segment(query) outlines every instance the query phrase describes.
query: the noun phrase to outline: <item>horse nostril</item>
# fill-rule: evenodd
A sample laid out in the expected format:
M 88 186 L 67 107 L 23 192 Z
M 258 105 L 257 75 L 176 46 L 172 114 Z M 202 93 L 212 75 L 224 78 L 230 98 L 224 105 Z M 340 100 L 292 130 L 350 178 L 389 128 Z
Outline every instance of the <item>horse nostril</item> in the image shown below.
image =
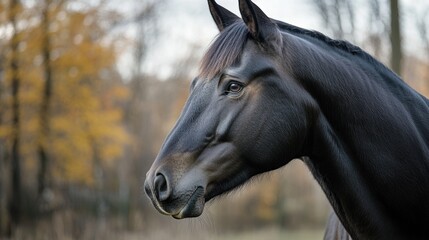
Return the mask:
M 150 198 L 152 194 L 151 193 L 150 188 L 148 182 L 148 180 L 146 180 L 144 184 L 144 190 L 147 196 Z
M 168 199 L 170 195 L 171 190 L 170 189 L 168 182 L 166 178 L 163 174 L 159 173 L 157 173 L 155 178 L 154 185 L 154 189 L 156 193 L 157 197 L 159 201 L 164 201 Z

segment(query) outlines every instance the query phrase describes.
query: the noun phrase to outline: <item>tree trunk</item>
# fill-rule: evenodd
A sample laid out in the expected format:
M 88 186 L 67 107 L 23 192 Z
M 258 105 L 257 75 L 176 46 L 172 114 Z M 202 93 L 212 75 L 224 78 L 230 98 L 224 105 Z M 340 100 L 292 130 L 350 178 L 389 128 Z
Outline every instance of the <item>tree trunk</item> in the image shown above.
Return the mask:
M 8 16 L 10 22 L 13 30 L 12 31 L 11 43 L 10 47 L 11 55 L 10 65 L 12 89 L 12 125 L 13 129 L 11 157 L 11 197 L 9 203 L 9 213 L 12 225 L 14 227 L 19 224 L 21 213 L 21 182 L 20 176 L 21 172 L 20 167 L 20 117 L 19 112 L 20 108 L 19 95 L 20 81 L 18 71 L 19 68 L 18 63 L 18 45 L 19 43 L 17 29 L 17 21 L 16 17 L 20 0 L 11 0 Z
M 399 75 L 401 75 L 402 50 L 401 38 L 400 15 L 399 8 L 400 10 L 399 1 L 400 0 L 390 0 L 390 25 L 391 29 L 390 33 L 391 47 L 391 69 Z
M 7 164 L 9 159 L 7 155 L 8 150 L 6 144 L 6 139 L 0 136 L 0 240 L 4 237 L 8 237 L 9 215 L 8 216 L 7 202 L 9 195 L 8 189 L 9 180 L 9 169 Z M 4 115 L 8 108 L 7 104 L 5 104 L 4 93 L 5 95 L 6 87 L 4 81 L 0 81 L 0 126 L 4 125 Z M 4 73 L 5 54 L 2 50 L 0 58 L 0 73 Z
M 43 193 L 46 187 L 47 176 L 49 160 L 47 150 L 49 135 L 50 104 L 52 95 L 52 71 L 50 59 L 50 53 L 51 47 L 49 33 L 49 8 L 51 1 L 49 0 L 45 0 L 45 4 L 42 13 L 42 21 L 41 26 L 43 38 L 42 43 L 43 68 L 44 72 L 45 82 L 43 90 L 41 107 L 40 112 L 40 130 L 38 152 L 39 161 L 38 184 L 38 194 L 39 200 L 43 200 Z
M 4 237 L 10 237 L 10 220 L 7 208 L 7 202 L 9 194 L 8 193 L 8 187 L 7 185 L 9 182 L 7 178 L 9 177 L 8 173 L 7 169 L 8 171 L 6 160 L 7 162 L 8 157 L 6 153 L 5 142 L 1 140 L 0 141 L 0 240 Z
M 105 238 L 106 226 L 106 222 L 107 206 L 105 197 L 104 192 L 105 191 L 104 186 L 105 179 L 104 175 L 104 171 L 102 165 L 102 160 L 100 156 L 99 148 L 94 138 L 90 136 L 89 138 L 91 143 L 92 143 L 93 157 L 94 176 L 95 184 L 96 206 L 97 225 L 95 231 L 95 237 Z

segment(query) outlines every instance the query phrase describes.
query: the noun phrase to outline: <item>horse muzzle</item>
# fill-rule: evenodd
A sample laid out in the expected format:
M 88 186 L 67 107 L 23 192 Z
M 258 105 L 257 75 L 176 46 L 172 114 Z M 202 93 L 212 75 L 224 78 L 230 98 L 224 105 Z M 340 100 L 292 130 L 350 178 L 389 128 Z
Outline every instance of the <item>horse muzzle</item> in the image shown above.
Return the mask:
M 157 170 L 153 175 L 150 170 L 144 184 L 145 193 L 149 198 L 156 209 L 162 214 L 171 216 L 178 219 L 200 216 L 204 210 L 205 200 L 204 195 L 205 191 L 202 186 L 194 186 L 190 188 L 182 185 L 180 183 L 174 186 L 174 176 L 170 176 L 166 171 Z
M 163 214 L 172 216 L 178 219 L 190 217 L 196 217 L 202 214 L 205 203 L 214 197 L 237 186 L 249 177 L 236 148 L 233 144 L 225 142 L 221 143 L 212 144 L 200 151 L 168 154 L 158 156 L 147 175 L 144 188 L 147 195 L 156 209 Z

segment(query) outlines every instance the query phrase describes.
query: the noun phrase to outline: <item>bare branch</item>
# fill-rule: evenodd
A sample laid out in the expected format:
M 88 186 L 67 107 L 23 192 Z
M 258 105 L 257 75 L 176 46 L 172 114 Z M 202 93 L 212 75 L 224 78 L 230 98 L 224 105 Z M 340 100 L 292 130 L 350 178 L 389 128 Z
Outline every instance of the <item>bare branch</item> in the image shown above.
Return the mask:
M 425 47 L 426 53 L 428 59 L 429 61 L 429 29 L 428 31 L 429 25 L 428 23 L 429 19 L 429 9 L 428 7 L 420 17 L 418 16 L 416 20 L 416 24 L 419 35 L 424 47 Z

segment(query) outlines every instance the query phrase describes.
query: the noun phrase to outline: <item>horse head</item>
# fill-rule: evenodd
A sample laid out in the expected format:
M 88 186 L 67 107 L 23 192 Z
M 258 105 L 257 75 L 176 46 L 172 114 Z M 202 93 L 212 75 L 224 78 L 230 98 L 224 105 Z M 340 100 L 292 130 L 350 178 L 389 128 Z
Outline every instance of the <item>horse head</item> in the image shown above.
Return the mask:
M 176 218 L 196 217 L 202 213 L 206 201 L 231 190 L 242 184 L 255 175 L 281 167 L 293 159 L 303 155 L 312 121 L 317 112 L 314 102 L 310 96 L 287 70 L 288 66 L 282 62 L 283 56 L 283 46 L 282 35 L 277 25 L 249 0 L 240 0 L 239 5 L 242 19 L 212 1 L 208 0 L 210 11 L 220 33 L 206 53 L 202 61 L 200 74 L 192 81 L 190 94 L 178 121 L 167 137 L 156 159 L 147 174 L 145 184 L 145 191 L 158 211 Z

